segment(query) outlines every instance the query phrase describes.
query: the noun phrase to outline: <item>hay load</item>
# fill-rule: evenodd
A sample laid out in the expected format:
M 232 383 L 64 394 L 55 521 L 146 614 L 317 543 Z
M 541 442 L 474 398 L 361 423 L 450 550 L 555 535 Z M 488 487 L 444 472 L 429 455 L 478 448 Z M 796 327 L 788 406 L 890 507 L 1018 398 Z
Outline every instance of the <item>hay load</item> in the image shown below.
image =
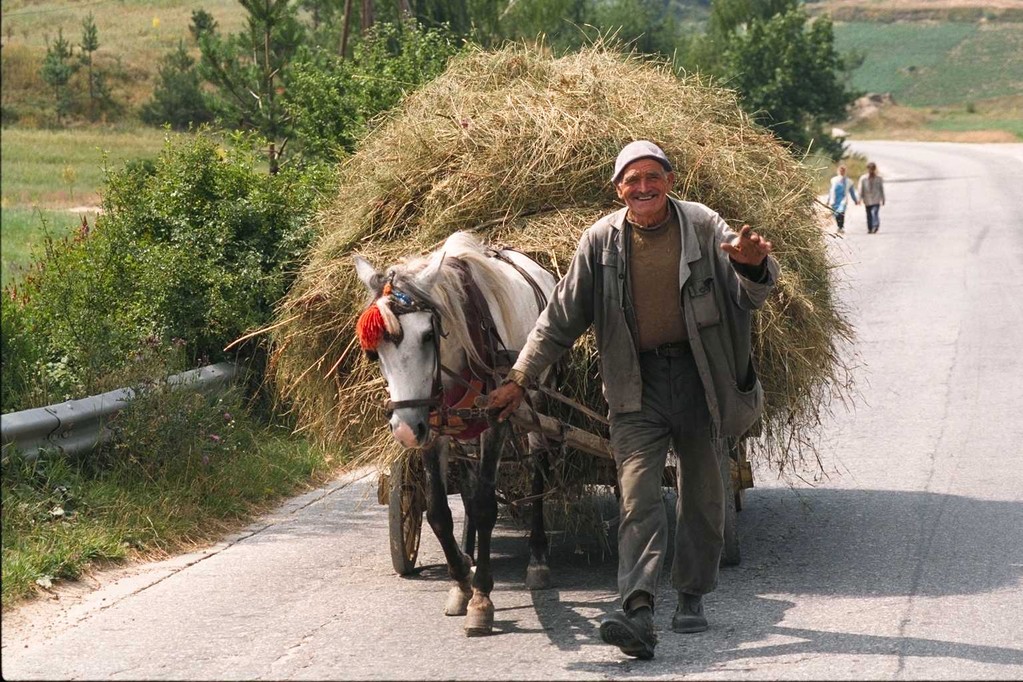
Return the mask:
M 361 461 L 385 462 L 400 452 L 388 434 L 382 406 L 385 396 L 378 368 L 362 358 L 353 328 L 367 298 L 352 265 L 352 254 L 361 253 L 378 267 L 435 249 L 454 230 L 473 230 L 488 240 L 510 245 L 542 262 L 560 277 L 571 259 L 582 231 L 600 216 L 618 207 L 609 179 L 616 154 L 627 141 L 647 138 L 661 145 L 676 166 L 678 196 L 710 205 L 735 227 L 746 221 L 773 242 L 784 275 L 768 304 L 755 318 L 755 354 L 768 401 L 760 435 L 751 454 L 781 470 L 816 453 L 814 430 L 833 397 L 843 397 L 850 385 L 848 368 L 837 349 L 853 334 L 834 296 L 833 271 L 815 209 L 811 176 L 773 136 L 751 123 L 730 91 L 707 87 L 694 77 L 679 78 L 666 66 L 599 46 L 557 59 L 519 45 L 493 53 L 478 52 L 457 58 L 439 78 L 410 97 L 372 132 L 340 170 L 339 194 L 317 217 L 320 237 L 294 286 L 280 306 L 273 327 L 272 367 L 281 395 L 291 403 L 300 426 L 324 444 L 361 443 Z M 595 374 L 592 344 L 585 340 L 574 349 L 565 392 L 601 412 L 606 410 Z

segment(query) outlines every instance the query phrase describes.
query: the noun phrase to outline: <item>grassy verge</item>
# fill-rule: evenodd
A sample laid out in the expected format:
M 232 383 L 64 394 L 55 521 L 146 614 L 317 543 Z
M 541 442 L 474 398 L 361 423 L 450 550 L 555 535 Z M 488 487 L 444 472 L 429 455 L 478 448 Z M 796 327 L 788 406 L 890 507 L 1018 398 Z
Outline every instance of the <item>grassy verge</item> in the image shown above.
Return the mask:
M 1018 142 L 1023 140 L 1023 120 L 1019 115 L 1023 102 L 1023 94 L 951 107 L 912 108 L 895 105 L 883 108 L 877 114 L 855 122 L 846 122 L 841 125 L 850 135 L 852 139 L 876 139 L 992 143 Z
M 53 211 L 38 209 L 14 208 L 0 208 L 0 241 L 2 241 L 2 259 L 0 259 L 0 286 L 5 286 L 21 275 L 25 268 L 41 254 L 46 236 L 61 237 L 81 225 L 81 216 L 64 211 Z M 86 214 L 90 225 L 95 223 L 95 213 Z
M 2 459 L 2 601 L 4 610 L 31 597 L 56 580 L 77 579 L 92 566 L 129 559 L 156 558 L 217 539 L 285 497 L 326 478 L 338 464 L 322 451 L 290 435 L 287 429 L 262 426 L 242 411 L 237 397 L 207 398 L 195 392 L 183 390 L 140 398 L 117 418 L 115 443 L 85 457 L 74 458 L 46 452 L 31 464 L 15 453 L 5 452 Z
M 120 168 L 126 160 L 141 158 L 156 158 L 163 147 L 167 135 L 177 135 L 160 129 L 139 127 L 135 128 L 93 128 L 50 130 L 36 130 L 20 128 L 6 128 L 0 138 L 0 169 L 4 207 L 24 207 L 63 208 L 81 205 L 97 205 L 104 180 L 104 167 Z

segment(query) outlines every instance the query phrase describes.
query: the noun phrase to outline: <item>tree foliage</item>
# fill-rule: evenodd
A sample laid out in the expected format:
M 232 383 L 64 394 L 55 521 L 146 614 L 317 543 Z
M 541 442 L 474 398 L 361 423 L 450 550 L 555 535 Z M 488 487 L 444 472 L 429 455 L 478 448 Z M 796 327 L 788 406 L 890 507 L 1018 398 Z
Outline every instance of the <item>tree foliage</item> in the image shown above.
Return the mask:
M 177 49 L 166 56 L 160 65 L 157 82 L 152 99 L 143 106 L 140 112 L 141 121 L 151 125 L 168 125 L 175 130 L 184 130 L 214 121 L 214 117 L 202 87 L 202 81 L 196 67 L 196 60 L 191 57 L 183 42 L 179 41 Z
M 95 119 L 97 106 L 97 99 L 103 88 L 99 74 L 94 67 L 94 53 L 99 47 L 98 29 L 95 22 L 94 16 L 91 12 L 83 21 L 82 39 L 80 45 L 80 62 L 86 68 L 90 116 Z
M 756 114 L 781 138 L 793 144 L 801 150 L 808 150 L 815 141 L 836 159 L 841 156 L 843 146 L 824 129 L 827 123 L 841 118 L 852 97 L 840 80 L 844 65 L 833 44 L 833 30 L 830 20 L 824 17 L 808 23 L 804 10 L 792 9 L 782 14 L 777 14 L 765 20 L 754 19 L 745 33 L 734 35 L 724 53 L 725 64 L 730 77 L 729 83 L 743 94 L 744 107 Z
M 3 359 L 4 406 L 20 410 L 31 405 L 17 404 L 16 387 L 23 398 L 33 380 L 47 382 L 53 392 L 50 402 L 114 388 L 102 384 L 105 377 L 123 369 L 151 349 L 179 345 L 190 366 L 228 357 L 223 348 L 241 335 L 269 321 L 273 304 L 284 294 L 313 234 L 308 220 L 322 194 L 333 191 L 328 167 L 308 163 L 302 168 L 285 168 L 271 177 L 261 170 L 258 157 L 240 138 L 227 146 L 202 131 L 196 135 L 168 142 L 159 159 L 134 161 L 108 176 L 102 214 L 93 228 L 85 227 L 67 239 L 48 241 L 45 259 L 31 268 L 29 276 L 4 292 Z
M 218 27 L 218 23 L 211 13 L 202 8 L 192 11 L 189 31 L 194 41 L 198 42 L 206 35 L 216 33 Z
M 284 105 L 304 155 L 313 158 L 335 159 L 352 151 L 374 117 L 396 105 L 406 93 L 439 74 L 445 67 L 449 58 L 461 49 L 462 41 L 444 28 L 426 28 L 412 21 L 402 24 L 378 24 L 363 38 L 355 42 L 351 59 L 343 59 L 327 49 L 306 50 L 296 61 L 284 99 Z
M 744 108 L 782 139 L 792 144 L 798 154 L 817 144 L 837 160 L 842 154 L 842 141 L 831 137 L 826 123 L 843 118 L 846 105 L 855 97 L 846 87 L 846 67 L 834 47 L 833 24 L 825 17 L 810 19 L 797 0 L 713 0 L 706 33 L 694 41 L 687 52 L 687 64 L 738 91 Z
M 297 16 L 297 8 L 287 0 L 239 0 L 249 14 L 246 31 L 226 36 L 212 29 L 200 35 L 201 56 L 200 69 L 203 76 L 217 90 L 212 102 L 222 124 L 228 127 L 257 131 L 270 142 L 268 154 L 271 173 L 275 173 L 279 166 L 279 158 L 288 139 L 289 124 L 279 98 L 287 82 L 290 64 L 306 33 Z
M 43 81 L 52 88 L 55 104 L 55 110 L 58 124 L 62 123 L 65 115 L 70 111 L 72 103 L 71 95 L 68 85 L 78 66 L 72 62 L 73 53 L 70 43 L 63 35 L 62 29 L 58 29 L 58 34 L 56 39 L 52 41 L 47 40 L 46 54 L 40 72 Z

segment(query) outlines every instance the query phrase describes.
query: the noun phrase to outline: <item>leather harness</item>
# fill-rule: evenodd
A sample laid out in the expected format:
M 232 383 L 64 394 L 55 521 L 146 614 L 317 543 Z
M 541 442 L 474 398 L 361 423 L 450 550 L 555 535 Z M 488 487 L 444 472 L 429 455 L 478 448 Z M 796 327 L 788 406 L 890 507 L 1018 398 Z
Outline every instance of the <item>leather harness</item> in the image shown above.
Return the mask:
M 392 307 L 395 315 L 424 311 L 430 312 L 434 332 L 435 354 L 436 362 L 431 397 L 398 401 L 385 400 L 385 407 L 390 415 L 394 409 L 410 407 L 430 407 L 430 428 L 441 435 L 451 436 L 458 440 L 474 439 L 488 427 L 486 408 L 475 407 L 476 398 L 492 390 L 497 384 L 501 373 L 506 373 L 514 362 L 517 352 L 509 350 L 500 337 L 490 308 L 467 263 L 459 258 L 450 258 L 449 265 L 458 271 L 465 294 L 465 317 L 470 339 L 483 364 L 470 360 L 466 368 L 459 374 L 441 364 L 439 343 L 443 334 L 439 310 L 429 302 L 412 298 L 401 292 L 401 302 L 408 301 L 412 303 Z M 532 288 L 539 312 L 546 308 L 547 298 L 539 285 L 529 273 L 505 255 L 502 250 L 488 249 L 486 254 L 512 266 Z M 446 393 L 442 381 L 444 374 L 452 378 L 456 385 Z

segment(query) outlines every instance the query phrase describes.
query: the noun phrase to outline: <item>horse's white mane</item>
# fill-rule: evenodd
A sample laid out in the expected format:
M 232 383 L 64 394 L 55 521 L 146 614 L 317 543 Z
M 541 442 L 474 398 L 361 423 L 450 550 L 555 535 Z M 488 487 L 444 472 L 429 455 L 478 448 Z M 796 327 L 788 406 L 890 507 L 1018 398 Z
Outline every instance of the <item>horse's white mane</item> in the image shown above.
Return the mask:
M 395 267 L 395 284 L 398 289 L 429 301 L 436 307 L 441 316 L 447 337 L 440 342 L 454 344 L 464 349 L 471 361 L 482 364 L 483 360 L 478 354 L 470 336 L 465 315 L 466 299 L 461 274 L 452 261 L 457 258 L 467 265 L 475 282 L 486 299 L 497 302 L 497 310 L 490 310 L 494 319 L 503 321 L 507 328 L 514 318 L 515 304 L 508 294 L 507 275 L 501 268 L 499 260 L 487 256 L 487 248 L 472 233 L 456 232 L 450 236 L 439 250 Z M 437 269 L 439 262 L 439 270 L 431 283 L 421 282 L 427 274 Z

